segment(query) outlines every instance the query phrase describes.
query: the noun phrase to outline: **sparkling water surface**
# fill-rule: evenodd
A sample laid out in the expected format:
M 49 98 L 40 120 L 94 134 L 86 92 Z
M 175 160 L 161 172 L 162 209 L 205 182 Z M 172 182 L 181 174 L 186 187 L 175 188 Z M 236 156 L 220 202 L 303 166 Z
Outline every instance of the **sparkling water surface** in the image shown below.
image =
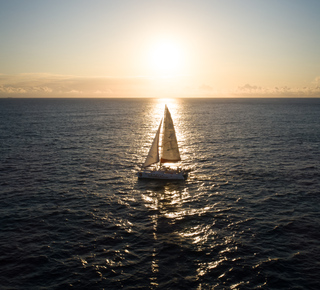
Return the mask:
M 320 99 L 187 99 L 165 100 L 141 99 L 0 99 L 0 289 L 318 289 L 320 282 L 320 213 Z M 136 174 L 145 158 L 167 103 L 175 125 L 183 166 L 192 169 L 188 180 L 183 182 L 149 181 L 138 180 Z

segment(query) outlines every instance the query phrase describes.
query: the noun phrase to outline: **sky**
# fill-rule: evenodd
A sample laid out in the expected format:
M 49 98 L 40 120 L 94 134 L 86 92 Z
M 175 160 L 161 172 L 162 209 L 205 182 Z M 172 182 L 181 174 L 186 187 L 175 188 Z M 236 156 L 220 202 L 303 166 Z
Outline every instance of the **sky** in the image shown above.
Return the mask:
M 0 0 L 0 97 L 272 97 L 320 97 L 320 0 L 163 0 L 54 0 Z

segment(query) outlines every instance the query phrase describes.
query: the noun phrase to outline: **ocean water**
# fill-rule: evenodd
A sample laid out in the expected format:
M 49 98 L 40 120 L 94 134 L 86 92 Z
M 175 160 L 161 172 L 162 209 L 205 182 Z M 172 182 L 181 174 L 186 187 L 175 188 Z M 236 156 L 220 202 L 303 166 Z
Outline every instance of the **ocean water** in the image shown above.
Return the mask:
M 187 99 L 165 100 L 143 99 L 0 99 L 0 289 L 319 289 L 320 277 L 320 99 Z M 170 110 L 175 124 L 183 166 L 191 169 L 189 179 L 183 182 L 149 181 L 138 180 L 136 174 L 147 153 L 163 113 L 165 102 Z

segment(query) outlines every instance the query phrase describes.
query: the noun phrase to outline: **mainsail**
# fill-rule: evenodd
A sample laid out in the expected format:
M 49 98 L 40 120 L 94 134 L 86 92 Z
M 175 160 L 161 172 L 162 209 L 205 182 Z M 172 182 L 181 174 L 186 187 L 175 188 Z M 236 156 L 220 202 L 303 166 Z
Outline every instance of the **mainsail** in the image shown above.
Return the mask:
M 161 157 L 160 162 L 163 163 L 170 162 L 168 163 L 181 161 L 177 140 L 173 123 L 170 112 L 169 111 L 166 105 L 165 108 L 164 120 L 163 129 L 162 143 L 161 152 Z
M 161 126 L 162 120 L 161 120 L 160 124 L 154 139 L 145 162 L 142 167 L 146 167 L 158 162 L 159 162 L 159 139 Z

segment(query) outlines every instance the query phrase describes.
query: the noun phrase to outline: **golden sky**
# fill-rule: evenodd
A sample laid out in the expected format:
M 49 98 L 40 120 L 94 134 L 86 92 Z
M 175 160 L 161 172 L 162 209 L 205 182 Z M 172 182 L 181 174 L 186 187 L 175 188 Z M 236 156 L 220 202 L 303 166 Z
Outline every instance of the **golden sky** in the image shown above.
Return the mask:
M 320 97 L 320 0 L 241 0 L 169 0 L 123 0 L 119 1 L 97 0 L 80 1 L 76 0 L 61 1 L 37 0 L 0 0 L 0 97 L 206 97 L 235 97 L 239 96 L 264 97 Z

